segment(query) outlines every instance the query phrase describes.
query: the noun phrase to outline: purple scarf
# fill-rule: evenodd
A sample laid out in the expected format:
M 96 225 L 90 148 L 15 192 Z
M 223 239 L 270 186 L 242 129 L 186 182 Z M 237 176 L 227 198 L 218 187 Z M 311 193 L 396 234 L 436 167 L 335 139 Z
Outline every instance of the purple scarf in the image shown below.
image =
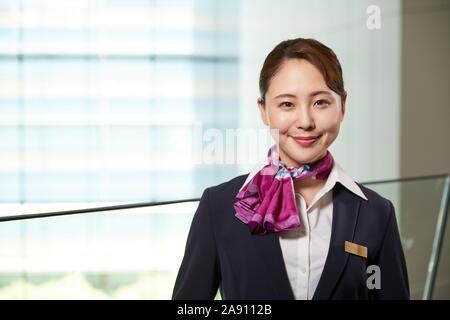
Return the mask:
M 268 156 L 268 164 L 263 167 L 241 190 L 236 196 L 234 206 L 236 212 L 235 216 L 240 220 L 248 225 L 251 233 L 262 235 L 296 228 L 300 226 L 300 219 L 297 209 L 293 184 L 293 179 L 327 179 L 328 176 L 333 166 L 333 157 L 328 150 L 326 156 L 320 160 L 312 167 L 306 164 L 299 168 L 286 166 L 283 161 L 280 161 L 275 144 L 269 149 Z

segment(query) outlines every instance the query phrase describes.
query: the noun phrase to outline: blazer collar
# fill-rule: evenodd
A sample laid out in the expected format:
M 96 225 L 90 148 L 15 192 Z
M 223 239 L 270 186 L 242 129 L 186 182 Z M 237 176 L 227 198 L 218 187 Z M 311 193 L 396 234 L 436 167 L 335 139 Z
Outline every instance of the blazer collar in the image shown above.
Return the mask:
M 349 253 L 345 252 L 344 247 L 345 241 L 353 241 L 356 226 L 359 213 L 360 205 L 362 200 L 340 184 L 337 184 L 333 190 L 333 214 L 332 227 L 329 250 L 321 276 L 312 300 L 322 300 L 330 298 L 340 276 L 344 270 L 348 259 Z
M 321 277 L 313 297 L 313 300 L 330 298 L 339 278 L 345 267 L 349 254 L 344 251 L 344 245 L 345 241 L 352 241 L 357 221 L 360 205 L 363 200 L 337 182 L 333 189 L 333 215 L 331 236 L 329 249 Z M 278 234 L 271 234 L 262 236 L 254 235 L 261 238 L 255 242 L 255 249 L 263 258 L 265 262 L 263 266 L 266 270 L 268 276 L 267 278 L 276 294 L 276 299 L 290 300 L 295 299 L 288 277 L 283 257 Z

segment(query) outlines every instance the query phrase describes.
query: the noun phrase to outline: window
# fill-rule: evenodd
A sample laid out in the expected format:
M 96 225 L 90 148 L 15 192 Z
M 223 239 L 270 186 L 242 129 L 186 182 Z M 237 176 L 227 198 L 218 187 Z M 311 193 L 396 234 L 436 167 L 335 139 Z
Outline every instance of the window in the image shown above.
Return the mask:
M 200 122 L 203 129 L 236 127 L 238 60 L 237 0 L 227 1 L 186 0 L 180 1 L 111 1 L 71 0 L 10 1 L 2 0 L 0 7 L 0 201 L 11 203 L 71 203 L 155 201 L 198 197 L 204 188 L 236 173 L 236 166 L 223 167 L 200 165 L 194 162 L 194 132 Z

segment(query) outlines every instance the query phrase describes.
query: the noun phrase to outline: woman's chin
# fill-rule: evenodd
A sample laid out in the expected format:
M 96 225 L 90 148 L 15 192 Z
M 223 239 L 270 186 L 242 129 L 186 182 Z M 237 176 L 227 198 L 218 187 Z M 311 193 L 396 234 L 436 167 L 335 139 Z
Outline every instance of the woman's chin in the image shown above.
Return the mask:
M 297 146 L 296 150 L 290 151 L 289 149 L 287 153 L 290 159 L 291 160 L 287 162 L 294 162 L 297 164 L 293 165 L 287 165 L 290 166 L 299 166 L 305 164 L 310 164 L 315 162 L 319 160 L 326 154 L 326 150 L 321 150 L 323 149 L 318 150 L 306 149 L 307 150 L 300 148 L 300 151 L 298 147 Z

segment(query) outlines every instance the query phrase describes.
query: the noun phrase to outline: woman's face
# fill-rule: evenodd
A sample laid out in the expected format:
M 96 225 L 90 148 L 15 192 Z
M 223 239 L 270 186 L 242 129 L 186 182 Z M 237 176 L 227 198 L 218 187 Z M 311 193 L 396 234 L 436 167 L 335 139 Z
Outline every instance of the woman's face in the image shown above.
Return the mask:
M 329 89 L 322 75 L 316 67 L 306 60 L 288 59 L 280 67 L 278 71 L 270 81 L 270 84 L 265 96 L 265 106 L 259 98 L 258 104 L 263 122 L 272 129 L 278 129 L 278 136 L 273 136 L 279 147 L 280 158 L 288 167 L 293 166 L 298 167 L 304 164 L 313 163 L 325 156 L 328 148 L 337 137 L 340 129 L 340 124 L 343 119 L 345 111 L 345 101 L 341 101 L 341 97 L 333 91 Z

